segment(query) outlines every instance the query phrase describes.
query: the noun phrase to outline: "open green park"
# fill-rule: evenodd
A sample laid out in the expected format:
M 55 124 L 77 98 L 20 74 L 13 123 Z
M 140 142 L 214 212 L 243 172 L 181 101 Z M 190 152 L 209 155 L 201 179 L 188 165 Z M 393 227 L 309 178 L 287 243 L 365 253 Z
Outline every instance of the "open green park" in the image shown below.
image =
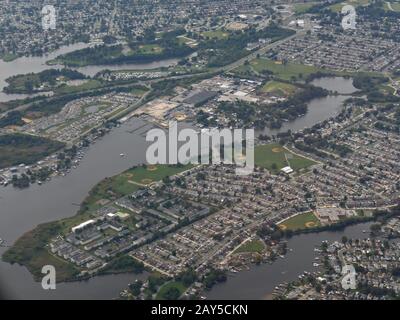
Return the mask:
M 294 77 L 298 79 L 304 78 L 309 75 L 317 72 L 321 70 L 317 67 L 294 63 L 290 62 L 282 62 L 259 58 L 261 59 L 252 60 L 250 64 L 257 72 L 261 72 L 267 70 L 271 72 L 278 78 L 284 80 L 290 80 Z
M 185 292 L 187 288 L 182 282 L 178 281 L 170 281 L 172 282 L 168 282 L 161 286 L 156 296 L 156 300 L 176 300 Z
M 280 97 L 288 97 L 294 94 L 298 89 L 299 88 L 294 85 L 289 83 L 279 81 L 271 80 L 262 86 L 261 91 L 262 92 L 274 95 Z
M 384 10 L 389 11 L 391 11 L 400 12 L 400 2 L 396 2 L 392 0 L 393 1 L 386 1 L 383 3 L 384 7 Z
M 229 32 L 221 29 L 217 29 L 219 30 L 213 30 L 202 32 L 201 35 L 206 38 L 219 40 L 228 38 L 229 36 Z
M 346 5 L 351 5 L 355 7 L 360 6 L 368 5 L 371 1 L 369 0 L 348 0 L 338 3 L 334 4 L 330 6 L 329 7 L 330 10 L 334 12 L 341 12 L 342 8 Z
M 270 143 L 272 144 L 260 145 L 255 148 L 255 164 L 260 167 L 266 168 L 273 173 L 278 173 L 283 167 L 290 166 L 294 171 L 306 168 L 317 163 L 311 160 L 295 154 L 289 150 L 276 143 Z
M 321 225 L 318 219 L 313 212 L 307 212 L 305 213 L 299 214 L 289 218 L 280 223 L 279 226 L 282 230 L 292 230 L 290 231 L 300 230 L 304 229 L 317 227 Z
M 305 13 L 316 4 L 314 3 L 297 3 L 295 4 L 294 5 L 294 10 L 295 14 L 303 14 Z
M 233 252 L 236 253 L 261 253 L 265 248 L 265 247 L 264 243 L 260 240 L 249 240 L 244 243 L 238 248 Z
M 192 168 L 192 165 L 144 165 L 135 167 L 115 176 L 106 178 L 99 183 L 90 191 L 89 195 L 85 200 L 82 206 L 81 210 L 91 212 L 101 207 L 106 203 L 132 193 L 155 182 L 160 181 L 167 177 L 171 176 Z

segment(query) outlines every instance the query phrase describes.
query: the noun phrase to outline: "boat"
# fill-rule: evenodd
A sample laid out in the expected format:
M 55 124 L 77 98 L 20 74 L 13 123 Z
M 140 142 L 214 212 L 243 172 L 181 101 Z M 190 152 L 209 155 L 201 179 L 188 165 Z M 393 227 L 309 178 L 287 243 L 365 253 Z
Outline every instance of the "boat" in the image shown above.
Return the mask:
M 120 157 L 124 157 L 125 155 L 126 154 L 122 153 L 121 152 Z

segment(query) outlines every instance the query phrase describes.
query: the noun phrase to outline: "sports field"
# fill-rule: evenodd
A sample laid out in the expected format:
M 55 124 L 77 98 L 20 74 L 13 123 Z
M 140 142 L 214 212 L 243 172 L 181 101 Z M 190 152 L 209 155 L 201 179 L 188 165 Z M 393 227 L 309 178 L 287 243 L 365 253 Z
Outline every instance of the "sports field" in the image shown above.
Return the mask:
M 286 220 L 279 224 L 279 227 L 283 230 L 298 230 L 320 226 L 320 223 L 318 219 L 314 214 L 313 212 L 308 212 L 306 213 L 300 214 L 290 218 Z
M 297 170 L 308 167 L 316 163 L 311 160 L 305 158 L 294 154 L 288 150 L 284 149 L 281 145 L 273 143 L 273 144 L 262 145 L 256 146 L 255 151 L 255 165 L 265 168 L 269 170 L 273 173 L 278 173 L 280 169 L 289 165 L 293 170 Z
M 174 166 L 164 165 L 157 165 L 141 166 L 130 169 L 120 174 L 103 180 L 92 189 L 89 196 L 85 201 L 86 209 L 89 211 L 95 210 L 104 205 L 107 200 L 114 200 L 123 196 L 128 195 L 136 191 L 142 187 L 161 180 L 169 176 L 171 176 L 189 169 L 194 165 L 189 164 L 187 165 Z

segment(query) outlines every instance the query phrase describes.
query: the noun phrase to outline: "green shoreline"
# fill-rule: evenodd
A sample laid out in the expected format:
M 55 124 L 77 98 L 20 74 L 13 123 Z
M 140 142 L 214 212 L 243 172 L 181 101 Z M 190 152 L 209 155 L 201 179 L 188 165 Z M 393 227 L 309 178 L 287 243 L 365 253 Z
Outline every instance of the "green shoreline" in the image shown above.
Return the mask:
M 83 201 L 77 213 L 73 216 L 56 221 L 40 224 L 32 230 L 27 232 L 18 239 L 2 256 L 2 261 L 14 264 L 18 264 L 26 267 L 33 276 L 36 281 L 40 281 L 43 275 L 41 272 L 43 265 L 54 265 L 57 271 L 57 282 L 68 282 L 82 280 L 91 277 L 87 275 L 80 275 L 80 270 L 72 264 L 62 259 L 51 254 L 47 247 L 49 240 L 55 237 L 80 221 L 88 218 L 97 208 L 95 204 L 99 196 L 102 197 L 102 191 L 105 185 L 110 188 L 114 182 L 122 189 L 117 191 L 124 193 L 133 191 L 124 189 L 127 185 L 121 187 L 121 177 L 133 170 L 143 171 L 144 166 L 138 166 L 127 170 L 110 178 L 103 179 L 90 190 L 88 195 Z M 175 175 L 192 168 L 192 165 L 175 167 L 171 166 L 161 166 L 161 169 L 157 171 L 148 171 L 148 177 L 155 177 L 152 182 L 156 182 L 170 176 Z M 102 270 L 96 274 L 124 273 L 135 272 L 124 267 L 122 269 Z M 108 262 L 115 262 L 119 257 L 117 257 Z M 144 173 L 143 179 L 145 179 L 146 173 Z
M 19 58 L 20 56 L 13 54 L 5 54 L 0 56 L 0 60 L 2 60 L 4 62 L 11 62 Z
M 72 264 L 62 259 L 51 254 L 46 247 L 51 239 L 60 234 L 63 234 L 73 226 L 91 218 L 91 214 L 101 207 L 98 202 L 105 199 L 111 202 L 115 200 L 107 196 L 110 189 L 116 198 L 122 197 L 139 189 L 146 180 L 145 186 L 191 169 L 193 165 L 188 165 L 169 166 L 167 165 L 157 165 L 158 170 L 148 170 L 146 165 L 135 166 L 112 177 L 106 177 L 94 186 L 80 205 L 78 212 L 73 216 L 56 221 L 38 225 L 37 227 L 21 236 L 2 256 L 3 261 L 13 264 L 14 263 L 25 266 L 33 275 L 36 281 L 41 279 L 42 275 L 41 270 L 42 266 L 49 264 L 54 265 L 57 271 L 57 282 L 64 282 L 80 280 L 86 278 L 79 275 L 79 270 Z M 271 153 L 273 148 L 279 146 L 275 144 L 259 146 L 256 151 L 257 156 L 256 165 L 267 168 L 271 170 L 270 166 L 259 160 L 259 158 L 270 158 L 274 156 L 272 160 L 283 160 L 277 158 L 283 151 L 276 153 Z M 301 170 L 315 163 L 307 161 L 294 169 Z M 112 273 L 130 272 L 125 268 L 122 270 L 113 270 Z M 135 180 L 136 184 L 131 183 L 130 179 Z M 307 160 L 302 157 L 296 156 L 300 159 Z M 286 165 L 283 162 L 279 167 Z M 111 260 L 112 263 L 118 257 Z M 102 270 L 98 273 L 102 274 Z

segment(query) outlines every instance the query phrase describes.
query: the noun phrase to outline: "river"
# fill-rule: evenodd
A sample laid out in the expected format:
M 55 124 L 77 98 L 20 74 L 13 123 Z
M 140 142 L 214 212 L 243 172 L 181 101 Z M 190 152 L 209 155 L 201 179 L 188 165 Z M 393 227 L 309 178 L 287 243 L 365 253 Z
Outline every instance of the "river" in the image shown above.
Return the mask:
M 92 187 L 105 177 L 114 175 L 145 161 L 146 144 L 144 134 L 151 126 L 138 119 L 131 119 L 99 140 L 89 148 L 79 166 L 65 177 L 57 177 L 41 186 L 34 185 L 28 189 L 18 190 L 11 187 L 0 188 L 0 236 L 8 244 L 12 244 L 23 234 L 41 223 L 72 216 L 78 209 L 78 205 L 85 198 Z M 289 243 L 289 247 L 293 247 L 294 251 L 288 254 L 288 260 L 278 260 L 275 264 L 259 266 L 236 275 L 225 284 L 217 286 L 208 294 L 210 298 L 236 297 L 251 298 L 263 298 L 276 284 L 299 274 L 312 264 L 312 248 L 323 239 L 329 239 L 329 235 L 340 238 L 341 233 L 324 233 L 319 235 L 304 235 L 294 237 Z M 8 298 L 25 299 L 112 299 L 133 280 L 145 276 L 125 274 L 97 277 L 87 281 L 61 284 L 53 291 L 43 291 L 39 283 L 34 282 L 32 277 L 24 267 L 0 262 L 0 289 Z M 285 123 L 285 130 L 290 129 L 296 131 L 326 119 L 341 111 L 341 102 L 347 97 L 339 95 L 335 95 L 309 102 L 309 112 L 303 117 L 292 122 Z M 344 79 L 338 78 L 329 78 L 326 83 L 333 89 Z M 357 236 L 358 226 L 347 228 L 346 234 L 350 237 Z M 5 248 L 0 248 L 0 255 L 4 252 Z M 291 261 L 290 266 L 286 265 L 286 261 Z M 255 278 L 259 282 L 250 282 Z M 122 152 L 126 157 L 119 157 Z M 248 280 L 250 286 L 244 285 Z M 265 278 L 265 283 L 259 280 Z M 238 296 L 241 291 L 244 296 Z
M 99 140 L 89 148 L 79 166 L 65 177 L 57 177 L 42 185 L 32 185 L 29 189 L 17 190 L 10 186 L 0 189 L 0 237 L 10 244 L 17 240 L 22 234 L 30 230 L 40 223 L 52 221 L 71 216 L 77 213 L 78 207 L 93 186 L 107 176 L 112 176 L 138 164 L 145 162 L 145 156 L 146 144 L 143 133 L 151 127 L 138 119 L 132 119 Z M 10 296 L 23 299 L 27 298 L 74 298 L 76 292 L 82 291 L 78 297 L 99 298 L 110 299 L 117 296 L 119 291 L 127 286 L 136 276 L 125 275 L 100 277 L 92 279 L 86 282 L 62 284 L 54 291 L 42 291 L 40 284 L 33 281 L 32 277 L 25 268 L 10 265 L 0 261 L 0 290 L 6 288 Z M 0 255 L 4 252 L 5 248 L 0 248 Z M 104 285 L 104 292 L 98 289 Z M 120 153 L 124 153 L 126 157 L 120 157 Z
M 316 253 L 313 248 L 321 246 L 323 240 L 334 241 L 340 241 L 344 235 L 350 238 L 357 238 L 362 239 L 368 237 L 369 233 L 363 233 L 363 229 L 369 231 L 370 222 L 347 227 L 344 231 L 325 232 L 299 235 L 295 236 L 288 241 L 288 252 L 285 258 L 279 258 L 272 264 L 264 264 L 251 266 L 249 270 L 244 271 L 228 276 L 228 281 L 224 283 L 215 285 L 206 295 L 208 299 L 270 299 L 273 291 L 275 287 L 284 282 L 288 282 L 296 280 L 304 271 L 312 272 L 317 270 L 317 267 L 312 267 Z
M 30 95 L 24 94 L 7 94 L 3 92 L 3 88 L 7 86 L 6 79 L 12 76 L 20 74 L 37 73 L 47 69 L 56 69 L 64 67 L 56 64 L 51 66 L 45 64 L 46 62 L 53 59 L 62 54 L 85 48 L 90 44 L 80 43 L 75 44 L 61 47 L 50 54 L 40 57 L 21 57 L 10 62 L 5 62 L 0 59 L 0 102 L 5 102 L 17 99 L 23 99 L 28 97 L 32 97 L 39 94 Z M 97 73 L 105 69 L 112 70 L 123 70 L 127 69 L 136 70 L 154 69 L 155 68 L 166 67 L 174 65 L 180 60 L 178 59 L 167 59 L 163 60 L 140 64 L 103 65 L 87 66 L 86 67 L 72 68 L 88 76 L 93 76 Z
M 263 134 L 274 135 L 278 133 L 283 133 L 289 130 L 294 132 L 311 127 L 317 123 L 338 115 L 342 109 L 342 104 L 349 96 L 346 95 L 356 92 L 357 90 L 353 85 L 352 79 L 341 77 L 323 77 L 325 78 L 316 79 L 311 82 L 311 84 L 337 93 L 337 94 L 321 98 L 314 99 L 308 103 L 308 111 L 306 115 L 289 122 L 283 122 L 281 128 L 277 129 L 266 129 L 259 132 Z

